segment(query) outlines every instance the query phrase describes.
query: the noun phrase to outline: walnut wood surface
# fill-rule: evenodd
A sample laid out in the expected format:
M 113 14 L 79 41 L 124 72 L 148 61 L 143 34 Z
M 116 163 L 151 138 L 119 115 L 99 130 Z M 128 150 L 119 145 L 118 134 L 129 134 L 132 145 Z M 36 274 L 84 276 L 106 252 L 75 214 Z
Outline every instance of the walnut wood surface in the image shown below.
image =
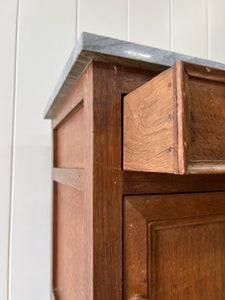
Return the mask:
M 215 81 L 212 83 L 207 79 L 203 78 L 201 79 L 189 76 L 189 80 L 187 84 L 187 97 L 189 101 L 190 117 L 190 137 L 191 141 L 190 146 L 191 158 L 191 162 L 197 164 L 200 160 L 203 164 L 205 161 L 210 163 L 212 161 L 215 165 L 220 163 L 224 165 L 225 155 L 225 140 L 224 136 L 225 124 L 225 109 L 224 105 L 225 99 L 225 72 L 224 75 L 224 82 Z
M 84 225 L 84 216 L 85 212 L 84 207 L 84 192 L 76 190 L 74 188 L 57 183 L 54 204 L 54 215 L 55 219 L 54 238 L 54 254 L 55 258 L 54 273 L 54 287 L 56 287 L 55 292 L 56 298 L 64 300 L 65 299 L 85 299 L 85 290 L 86 286 L 85 277 L 85 270 L 83 266 L 85 265 L 85 258 L 84 243 L 85 237 L 83 229 Z
M 134 68 L 126 68 L 111 64 L 92 62 L 68 95 L 53 119 L 53 125 L 54 131 L 58 131 L 60 127 L 68 127 L 64 139 L 59 141 L 65 145 L 59 145 L 55 135 L 54 159 L 56 165 L 60 147 L 64 147 L 66 156 L 70 161 L 83 159 L 84 170 L 81 172 L 86 175 L 83 179 L 85 214 L 84 224 L 85 244 L 86 262 L 79 267 L 85 270 L 86 278 L 85 299 L 102 299 L 103 295 L 107 299 L 122 299 L 122 202 L 118 199 L 122 199 L 121 163 L 122 159 L 121 147 L 122 129 L 122 95 L 144 83 L 157 74 L 156 72 L 139 70 Z M 77 169 L 53 168 L 53 180 L 59 181 L 67 185 L 79 188 L 81 184 Z M 78 145 L 69 150 L 69 144 L 78 142 L 75 137 L 81 133 L 85 136 L 83 147 L 83 156 L 76 156 L 75 150 Z M 60 276 L 56 268 L 53 268 L 54 276 Z M 83 116 L 78 118 L 82 108 Z M 57 253 L 55 245 L 52 253 Z M 74 275 L 74 286 L 76 281 L 76 275 Z M 54 266 L 57 263 L 53 261 Z
M 67 166 L 79 165 L 84 167 L 83 169 L 63 168 L 53 168 L 53 179 L 64 184 L 54 182 L 53 201 L 54 214 L 53 221 L 53 290 L 56 299 L 61 300 L 86 299 L 93 299 L 93 215 L 92 211 L 93 183 L 93 127 L 92 123 L 93 117 L 93 112 L 92 105 L 93 101 L 92 88 L 92 66 L 90 65 L 72 90 L 66 97 L 64 102 L 56 114 L 52 122 L 54 134 L 62 127 L 64 132 L 60 132 L 61 138 L 57 140 L 57 134 L 54 135 L 54 165 L 57 165 L 59 154 Z M 85 85 L 83 79 L 85 76 Z
M 122 154 L 123 132 L 123 97 L 156 76 L 156 72 L 124 67 L 108 63 L 92 62 L 85 71 L 64 100 L 53 120 L 53 128 L 55 132 L 64 126 L 60 143 L 54 136 L 54 161 L 56 167 L 60 149 L 61 155 L 67 164 L 64 168 L 53 168 L 53 204 L 54 208 L 53 231 L 53 287 L 55 298 L 61 300 L 83 299 L 88 300 L 123 300 L 123 266 L 123 238 L 123 210 L 122 203 L 123 195 L 169 193 L 168 198 L 161 199 L 159 195 L 155 195 L 155 203 L 158 203 L 158 214 L 168 217 L 169 212 L 174 219 L 176 216 L 185 217 L 185 211 L 189 213 L 185 218 L 200 218 L 197 214 L 206 213 L 208 209 L 217 214 L 217 208 L 223 210 L 223 198 L 220 202 L 215 195 L 221 193 L 209 193 L 213 198 L 207 198 L 208 193 L 194 194 L 199 204 L 195 211 L 195 200 L 185 194 L 170 195 L 176 193 L 225 190 L 225 175 L 196 175 L 180 176 L 168 174 L 123 171 L 122 166 L 123 158 Z M 133 197 L 129 211 L 133 210 L 133 215 L 139 228 L 144 228 L 131 236 L 130 243 L 134 249 L 142 249 L 141 253 L 135 254 L 138 264 L 128 263 L 133 267 L 132 271 L 134 275 L 138 273 L 140 277 L 134 284 L 142 289 L 130 293 L 130 299 L 148 300 L 155 299 L 147 297 L 149 292 L 146 286 L 146 275 L 150 272 L 145 260 L 148 255 L 147 241 L 149 234 L 146 218 L 140 218 L 141 214 L 136 211 L 141 210 L 142 196 Z M 208 230 L 223 232 L 223 228 L 210 225 L 202 231 L 204 236 Z M 179 243 L 179 238 L 171 240 L 170 249 L 172 254 Z M 82 133 L 82 147 L 76 143 Z M 82 165 L 82 169 L 72 167 L 75 162 Z M 136 267 L 143 265 L 141 276 Z M 183 202 L 187 207 L 190 203 L 189 210 L 181 207 Z M 223 247 L 223 243 L 217 241 L 219 246 Z M 162 241 L 166 241 L 166 237 L 162 235 Z M 223 290 L 219 287 L 218 295 Z M 151 210 L 156 211 L 153 204 Z M 160 222 L 159 218 L 153 222 Z M 144 279 L 140 285 L 140 278 Z M 80 147 L 77 155 L 77 146 Z M 74 231 L 77 237 L 72 236 Z M 179 232 L 175 230 L 174 236 Z M 212 255 L 209 260 L 214 256 L 211 248 Z M 219 272 L 218 278 L 222 278 Z
M 54 144 L 55 150 L 54 163 L 55 167 L 64 168 L 84 168 L 84 138 L 85 140 L 84 131 L 84 112 L 83 101 L 78 107 L 77 105 L 73 111 L 68 115 L 66 119 L 59 124 L 54 130 Z
M 94 139 L 94 118 L 93 107 L 94 95 L 93 91 L 94 87 L 93 82 L 93 66 L 91 63 L 87 68 L 83 75 L 83 87 L 84 110 L 84 122 L 85 146 L 84 150 L 85 166 L 84 196 L 85 217 L 84 218 L 84 233 L 85 237 L 84 246 L 85 257 L 86 257 L 84 265 L 85 275 L 85 294 L 84 299 L 91 300 L 95 299 L 94 292 L 95 289 L 99 287 L 93 283 L 94 271 L 94 263 L 93 265 L 94 257 L 94 245 L 94 234 L 93 221 L 94 223 L 93 210 L 94 207 L 93 202 L 93 189 L 95 184 L 93 175 L 94 171 L 94 147 L 93 143 Z
M 84 190 L 84 169 L 71 169 L 57 168 L 53 168 L 53 180 L 60 183 L 64 184 L 77 189 L 80 190 Z
M 79 106 L 79 103 L 81 103 L 84 96 L 84 88 L 83 90 L 84 82 L 84 76 L 81 76 L 73 86 L 71 90 L 67 92 L 64 96 L 64 99 L 58 110 L 56 112 L 52 121 L 53 128 L 54 128 L 64 119 L 65 119 L 72 110 Z
M 225 192 L 218 193 L 177 194 L 173 195 L 156 195 L 134 196 L 124 197 L 124 300 L 128 300 L 134 295 L 138 294 L 150 299 L 161 300 L 161 299 L 176 300 L 187 300 L 192 299 L 196 300 L 205 299 L 211 300 L 218 299 L 222 300 L 225 296 L 225 288 L 222 283 L 225 278 L 225 254 L 224 250 L 225 244 L 224 236 L 225 232 Z
M 102 298 L 109 299 L 122 299 L 122 200 L 122 186 L 120 178 L 121 176 L 121 91 L 120 66 L 95 62 L 93 64 L 93 81 L 94 91 L 93 95 L 94 101 L 93 105 L 94 127 L 94 152 L 93 197 L 93 215 L 94 245 L 93 249 L 94 253 L 94 299 L 102 300 Z
M 140 295 L 137 295 L 133 296 L 129 299 L 132 300 L 150 300 L 147 298 L 145 298 Z
M 159 74 L 159 72 L 146 70 L 142 70 L 135 68 L 120 66 L 121 70 L 120 72 L 121 74 L 121 85 L 122 93 L 125 94 L 131 93 L 133 91 L 153 78 L 157 75 Z
M 178 61 L 174 66 L 158 75 L 150 81 L 129 94 L 124 99 L 124 170 L 131 171 L 139 171 L 158 172 L 180 174 L 198 174 L 225 173 L 225 96 L 224 92 L 225 86 L 225 71 L 206 67 L 180 61 Z
M 129 94 L 124 99 L 124 139 L 123 143 L 124 147 L 123 153 L 124 157 L 123 169 L 129 171 L 149 171 L 149 172 L 157 170 L 159 172 L 173 173 L 174 168 L 174 164 L 173 160 L 174 156 L 173 149 L 174 142 L 173 131 L 173 75 L 171 68 Z M 164 102 L 162 106 L 162 98 Z
M 225 174 L 206 174 L 184 175 L 182 176 L 170 174 L 165 174 L 146 172 L 134 172 L 122 171 L 122 187 L 124 195 L 134 194 L 161 193 L 170 193 L 191 192 L 214 191 L 218 191 L 225 190 Z

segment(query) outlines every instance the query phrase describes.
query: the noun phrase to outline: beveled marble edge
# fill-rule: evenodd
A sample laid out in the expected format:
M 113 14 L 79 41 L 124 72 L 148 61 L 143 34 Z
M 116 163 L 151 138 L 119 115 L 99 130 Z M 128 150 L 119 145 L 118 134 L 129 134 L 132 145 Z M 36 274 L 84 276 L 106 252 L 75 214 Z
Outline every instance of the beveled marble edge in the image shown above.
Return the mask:
M 225 69 L 225 64 L 178 53 L 147 46 L 99 35 L 83 32 L 77 42 L 72 52 L 52 93 L 45 110 L 44 115 L 45 119 L 51 119 L 54 115 L 59 106 L 68 92 L 92 59 L 95 59 L 110 62 L 123 64 L 124 65 L 140 67 L 147 69 L 158 70 L 163 70 L 173 65 L 176 61 L 181 60 L 187 61 L 221 69 Z

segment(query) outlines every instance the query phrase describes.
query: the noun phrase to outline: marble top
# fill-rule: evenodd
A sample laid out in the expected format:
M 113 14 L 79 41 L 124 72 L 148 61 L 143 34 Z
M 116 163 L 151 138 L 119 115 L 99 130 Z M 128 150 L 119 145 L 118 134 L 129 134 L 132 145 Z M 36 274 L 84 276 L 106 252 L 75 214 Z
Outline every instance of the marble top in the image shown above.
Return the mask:
M 44 113 L 44 117 L 47 119 L 53 118 L 56 111 L 60 105 L 64 98 L 91 60 L 95 59 L 96 60 L 118 63 L 124 65 L 138 67 L 151 70 L 162 71 L 173 65 L 176 61 L 181 60 L 187 61 L 221 69 L 225 69 L 225 64 L 173 52 L 139 44 L 116 39 L 104 36 L 83 32 L 77 42 L 57 82 L 49 100 Z

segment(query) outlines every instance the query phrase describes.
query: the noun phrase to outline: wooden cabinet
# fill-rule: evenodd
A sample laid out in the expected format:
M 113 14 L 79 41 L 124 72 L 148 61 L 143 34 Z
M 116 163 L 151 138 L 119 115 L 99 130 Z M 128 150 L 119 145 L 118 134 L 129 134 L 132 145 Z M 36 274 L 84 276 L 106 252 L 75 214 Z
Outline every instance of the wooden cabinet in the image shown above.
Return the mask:
M 163 73 L 159 70 L 146 70 L 112 62 L 102 62 L 92 59 L 76 82 L 73 71 L 69 81 L 73 83 L 72 88 L 65 86 L 59 97 L 64 98 L 60 106 L 52 114 L 53 156 L 53 297 L 57 300 L 216 300 L 225 300 L 225 174 L 201 174 L 202 162 L 214 170 L 223 170 L 224 154 L 224 113 L 225 109 L 224 74 L 210 69 L 211 73 L 204 67 L 180 63 Z M 193 160 L 200 174 L 176 175 L 171 173 L 189 173 Z M 178 127 L 176 122 L 180 122 L 183 140 L 174 130 Z M 178 72 L 185 72 L 181 83 L 174 68 L 180 68 Z M 182 96 L 184 85 L 187 101 Z M 176 150 L 180 143 L 183 148 Z M 202 71 L 207 78 L 202 79 Z M 177 100 L 182 107 L 177 108 Z M 187 151 L 183 141 L 187 141 Z

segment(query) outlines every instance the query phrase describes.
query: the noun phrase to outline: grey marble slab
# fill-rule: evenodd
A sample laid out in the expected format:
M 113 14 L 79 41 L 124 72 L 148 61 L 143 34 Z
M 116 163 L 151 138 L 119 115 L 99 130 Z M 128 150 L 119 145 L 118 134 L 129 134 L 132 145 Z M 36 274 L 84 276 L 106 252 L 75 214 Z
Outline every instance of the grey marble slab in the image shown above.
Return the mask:
M 162 71 L 171 66 L 178 60 L 183 60 L 221 69 L 225 69 L 225 64 L 212 61 L 165 50 L 116 39 L 84 32 L 83 32 L 77 42 L 70 56 L 52 93 L 45 110 L 44 116 L 47 120 L 53 118 L 56 111 L 66 95 L 84 70 L 90 62 L 91 60 L 96 59 L 102 61 L 117 63 L 124 65 L 138 67 L 146 69 Z

